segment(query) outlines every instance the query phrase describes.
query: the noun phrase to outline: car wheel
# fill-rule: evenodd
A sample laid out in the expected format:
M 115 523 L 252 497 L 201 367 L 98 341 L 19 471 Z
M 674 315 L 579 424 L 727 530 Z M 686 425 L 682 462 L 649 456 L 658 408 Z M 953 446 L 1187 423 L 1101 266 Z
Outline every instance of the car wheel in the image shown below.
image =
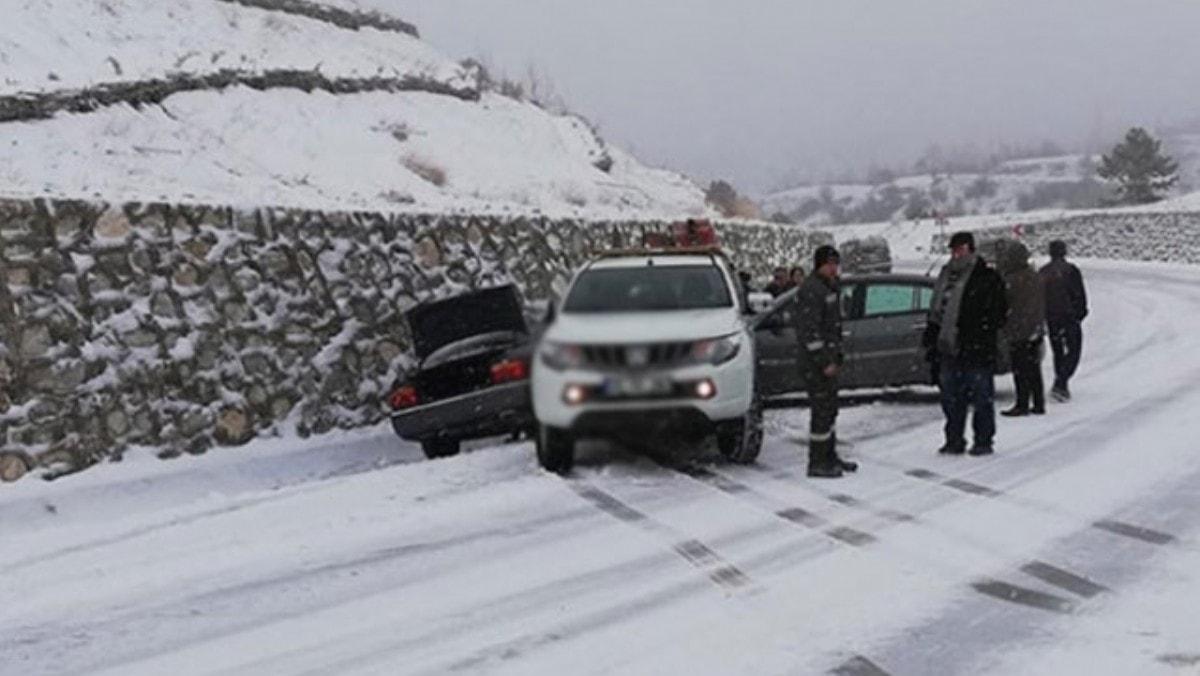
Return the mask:
M 536 438 L 536 447 L 539 464 L 546 470 L 560 475 L 564 475 L 570 472 L 574 463 L 574 440 L 568 431 L 542 425 L 539 429 Z
M 437 438 L 435 439 L 425 440 L 421 442 L 422 449 L 427 458 L 434 459 L 449 457 L 456 455 L 460 452 L 460 441 L 456 439 L 451 439 Z
M 761 450 L 763 438 L 763 408 L 761 399 L 757 397 L 753 400 L 749 411 L 741 419 L 723 423 L 717 428 L 717 438 L 718 448 L 723 457 L 732 462 L 740 464 L 751 464 L 755 462 Z

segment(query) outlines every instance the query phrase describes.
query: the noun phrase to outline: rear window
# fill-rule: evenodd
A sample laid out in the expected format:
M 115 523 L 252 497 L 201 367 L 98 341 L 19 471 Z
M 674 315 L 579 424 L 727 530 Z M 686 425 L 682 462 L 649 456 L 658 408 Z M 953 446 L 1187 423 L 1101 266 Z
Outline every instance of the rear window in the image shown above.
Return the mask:
M 624 268 L 593 269 L 582 273 L 573 286 L 563 306 L 563 311 L 568 313 L 623 312 L 731 308 L 733 301 L 724 276 L 718 267 L 710 265 L 692 266 L 652 266 Z

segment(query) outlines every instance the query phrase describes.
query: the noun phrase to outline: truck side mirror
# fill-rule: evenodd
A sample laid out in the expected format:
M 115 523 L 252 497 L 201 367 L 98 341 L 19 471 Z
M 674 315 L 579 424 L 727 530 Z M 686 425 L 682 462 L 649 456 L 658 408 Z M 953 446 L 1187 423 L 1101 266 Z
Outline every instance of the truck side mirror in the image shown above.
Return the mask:
M 763 292 L 753 292 L 748 294 L 747 298 L 750 311 L 754 314 L 760 314 L 770 309 L 773 304 L 775 299 L 771 294 Z

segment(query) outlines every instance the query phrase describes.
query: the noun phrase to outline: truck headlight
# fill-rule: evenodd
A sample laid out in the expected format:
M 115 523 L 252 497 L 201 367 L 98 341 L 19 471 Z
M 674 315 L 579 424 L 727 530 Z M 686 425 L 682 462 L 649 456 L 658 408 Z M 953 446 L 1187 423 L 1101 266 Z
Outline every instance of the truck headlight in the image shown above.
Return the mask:
M 543 364 L 554 370 L 560 371 L 573 368 L 577 368 L 583 364 L 583 351 L 579 346 L 567 344 L 548 342 L 544 342 L 539 351 L 539 355 Z
M 736 357 L 740 350 L 742 338 L 740 334 L 732 334 L 727 336 L 697 342 L 693 345 L 692 356 L 696 362 L 717 365 L 725 363 Z

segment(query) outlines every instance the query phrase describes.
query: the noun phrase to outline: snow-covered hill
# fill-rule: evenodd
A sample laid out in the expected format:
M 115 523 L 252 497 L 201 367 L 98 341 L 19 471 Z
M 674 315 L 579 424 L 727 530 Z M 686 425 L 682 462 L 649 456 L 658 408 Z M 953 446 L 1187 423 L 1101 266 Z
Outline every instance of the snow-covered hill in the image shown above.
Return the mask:
M 354 2 L 325 5 L 287 0 L 22 0 L 0 21 L 0 137 L 0 196 L 95 197 L 115 201 L 174 201 L 355 210 L 516 213 L 602 217 L 677 216 L 704 213 L 703 192 L 681 175 L 647 168 L 599 138 L 584 121 L 485 91 L 476 69 L 454 62 L 403 29 L 399 20 L 357 10 Z
M 759 201 L 765 214 L 780 214 L 793 222 L 815 225 L 860 223 L 928 217 L 936 212 L 953 216 L 978 216 L 1051 210 L 1096 208 L 1110 193 L 1109 187 L 1095 179 L 1094 171 L 1100 156 L 1060 155 L 1005 161 L 986 173 L 938 173 L 904 176 L 874 184 L 859 183 L 808 185 L 768 194 Z M 1176 133 L 1165 137 L 1164 147 L 1180 164 L 1180 180 L 1172 199 L 1185 198 L 1191 191 L 1200 190 L 1200 134 Z
M 1094 203 L 1104 190 L 1102 184 L 1082 179 L 1088 159 L 1079 155 L 1005 162 L 989 173 L 940 173 L 906 176 L 875 185 L 858 184 L 810 185 L 770 194 L 761 200 L 764 211 L 770 214 L 782 214 L 796 222 L 818 224 L 876 221 L 927 215 L 935 211 L 957 215 L 995 214 L 1049 207 L 1070 208 Z

